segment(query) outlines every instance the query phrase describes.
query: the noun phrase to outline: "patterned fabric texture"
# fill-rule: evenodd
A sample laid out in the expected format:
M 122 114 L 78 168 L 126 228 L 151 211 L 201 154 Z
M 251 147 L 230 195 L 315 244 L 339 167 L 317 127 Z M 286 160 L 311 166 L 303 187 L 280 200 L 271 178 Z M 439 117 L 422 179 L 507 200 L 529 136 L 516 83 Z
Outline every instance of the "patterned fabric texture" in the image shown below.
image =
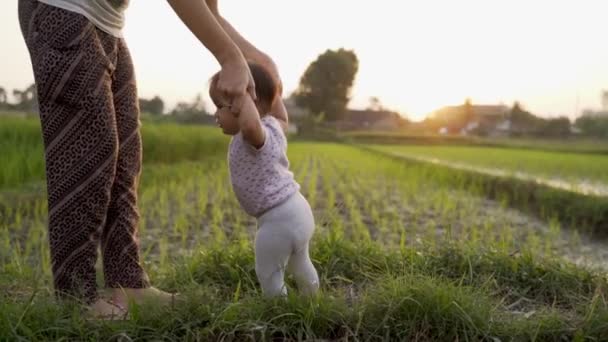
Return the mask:
M 19 18 L 22 32 L 30 54 L 39 102 L 40 116 L 45 153 L 48 200 L 48 227 L 54 285 L 58 296 L 72 296 L 89 301 L 97 299 L 95 263 L 101 248 L 106 287 L 148 288 L 148 278 L 140 263 L 137 230 L 139 215 L 137 205 L 137 189 L 141 168 L 141 145 L 138 99 L 132 60 L 125 42 L 98 29 L 84 16 L 32 0 L 19 0 Z

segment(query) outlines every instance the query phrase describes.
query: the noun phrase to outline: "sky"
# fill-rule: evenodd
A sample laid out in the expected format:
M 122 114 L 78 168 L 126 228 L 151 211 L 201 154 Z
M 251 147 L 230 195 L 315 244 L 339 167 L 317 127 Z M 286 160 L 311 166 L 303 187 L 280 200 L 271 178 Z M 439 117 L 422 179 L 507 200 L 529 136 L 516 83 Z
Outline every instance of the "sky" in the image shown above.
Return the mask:
M 467 96 L 475 104 L 512 104 L 516 101 L 535 114 L 545 117 L 567 116 L 573 119 L 585 109 L 600 109 L 600 91 L 608 89 L 608 32 L 606 24 L 608 1 L 604 0 L 427 0 L 423 1 L 405 0 L 275 0 L 253 1 L 220 0 L 220 11 L 247 39 L 274 59 L 279 68 L 287 95 L 297 88 L 301 76 L 311 62 L 328 49 L 352 49 L 358 56 L 359 68 L 352 91 L 351 108 L 366 108 L 372 96 L 378 97 L 384 106 L 414 120 L 422 119 L 428 113 L 443 106 L 462 104 Z M 190 101 L 201 93 L 212 109 L 206 90 L 208 78 L 220 68 L 214 58 L 185 27 L 164 0 L 132 0 L 126 14 L 124 35 L 133 57 L 140 97 L 149 98 L 159 94 L 169 109 L 179 101 Z M 17 0 L 1 0 L 0 5 L 0 85 L 11 93 L 14 88 L 23 89 L 33 82 L 30 60 L 20 32 L 17 17 Z

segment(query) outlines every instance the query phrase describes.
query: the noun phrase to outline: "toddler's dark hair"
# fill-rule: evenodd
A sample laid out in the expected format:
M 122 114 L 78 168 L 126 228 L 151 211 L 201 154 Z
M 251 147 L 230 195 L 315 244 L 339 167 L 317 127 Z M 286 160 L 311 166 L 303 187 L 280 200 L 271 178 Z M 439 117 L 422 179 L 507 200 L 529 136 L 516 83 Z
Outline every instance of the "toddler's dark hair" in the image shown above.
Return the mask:
M 258 64 L 254 63 L 249 63 L 249 67 L 251 71 L 255 84 L 256 93 L 257 101 L 269 110 L 277 95 L 278 91 L 278 87 L 276 82 L 268 70 L 264 67 Z

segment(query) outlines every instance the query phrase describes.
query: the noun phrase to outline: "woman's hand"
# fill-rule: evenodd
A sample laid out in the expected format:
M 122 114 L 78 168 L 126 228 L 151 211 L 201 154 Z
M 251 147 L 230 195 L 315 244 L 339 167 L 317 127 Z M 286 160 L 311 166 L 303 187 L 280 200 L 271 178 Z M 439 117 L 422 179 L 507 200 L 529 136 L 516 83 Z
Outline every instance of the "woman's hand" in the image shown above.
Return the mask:
M 252 99 L 256 100 L 254 81 L 250 70 L 243 57 L 239 58 L 233 58 L 228 60 L 222 64 L 222 68 L 219 74 L 217 85 L 216 85 L 219 90 L 226 98 L 231 99 L 230 108 L 234 114 L 238 114 L 241 110 L 246 97 L 251 96 Z

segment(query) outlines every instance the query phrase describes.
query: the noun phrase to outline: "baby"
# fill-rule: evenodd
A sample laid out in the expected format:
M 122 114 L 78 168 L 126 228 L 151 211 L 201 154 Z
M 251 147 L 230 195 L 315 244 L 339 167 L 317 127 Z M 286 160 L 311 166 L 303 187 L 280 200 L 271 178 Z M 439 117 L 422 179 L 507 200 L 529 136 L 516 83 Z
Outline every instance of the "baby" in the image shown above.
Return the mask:
M 271 109 L 275 101 L 281 101 L 277 83 L 266 69 L 259 65 L 251 63 L 249 65 L 255 84 L 257 98 L 255 102 L 249 95 L 243 103 L 240 112 L 235 115 L 230 109 L 230 100 L 216 88 L 218 73 L 212 77 L 210 87 L 210 96 L 217 109 L 215 114 L 217 122 L 225 134 L 233 136 L 229 146 L 228 158 L 230 178 L 234 193 L 245 212 L 257 219 L 258 225 L 255 241 L 255 270 L 264 295 L 270 297 L 288 294 L 283 278 L 286 270 L 294 277 L 302 294 L 313 294 L 319 289 L 319 281 L 318 274 L 309 257 L 309 244 L 315 228 L 313 213 L 308 202 L 300 192 L 300 187 L 289 168 L 289 162 L 286 154 L 287 144 L 285 132 L 287 128 L 287 118 L 272 114 Z

